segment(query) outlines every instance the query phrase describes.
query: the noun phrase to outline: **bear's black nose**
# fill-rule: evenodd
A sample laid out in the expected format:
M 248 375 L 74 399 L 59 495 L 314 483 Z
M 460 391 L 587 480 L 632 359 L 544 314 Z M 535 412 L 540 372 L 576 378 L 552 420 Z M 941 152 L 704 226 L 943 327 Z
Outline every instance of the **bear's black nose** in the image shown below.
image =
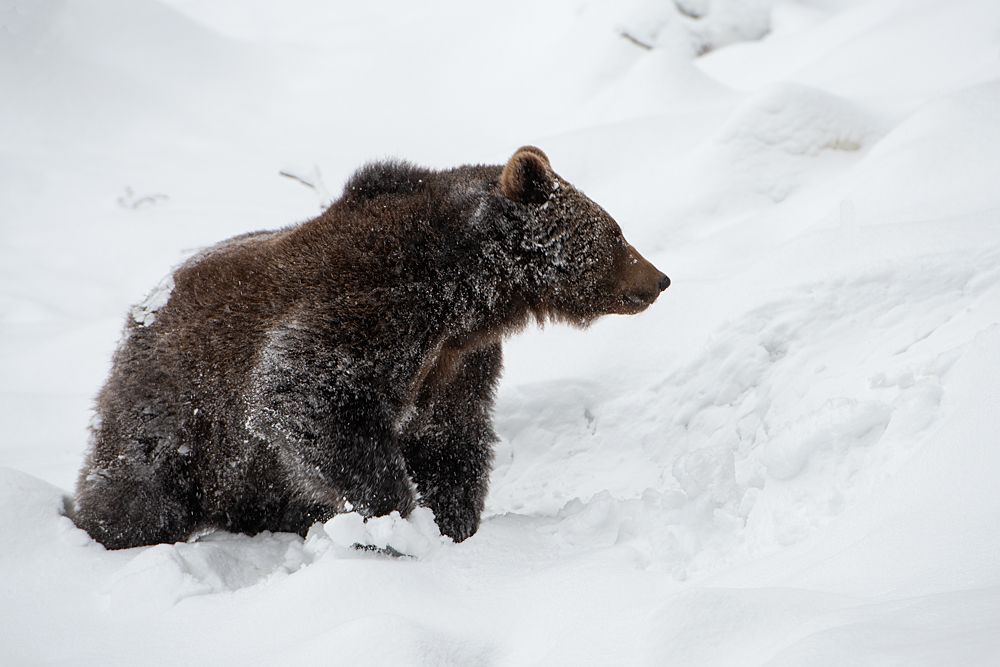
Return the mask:
M 670 279 L 665 274 L 662 279 L 659 281 L 658 286 L 661 292 L 668 288 L 671 283 Z

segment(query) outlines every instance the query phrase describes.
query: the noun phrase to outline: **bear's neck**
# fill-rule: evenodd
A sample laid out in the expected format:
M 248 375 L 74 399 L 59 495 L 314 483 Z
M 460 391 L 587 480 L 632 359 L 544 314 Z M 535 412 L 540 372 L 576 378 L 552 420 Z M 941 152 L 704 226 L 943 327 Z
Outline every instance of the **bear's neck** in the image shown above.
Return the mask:
M 316 293 L 332 295 L 327 303 L 315 306 L 329 311 L 331 321 L 348 322 L 347 330 L 358 333 L 352 348 L 370 355 L 370 370 L 397 386 L 409 386 L 422 375 L 441 372 L 469 351 L 487 346 L 523 328 L 537 312 L 526 277 L 529 272 L 526 259 L 518 254 L 521 241 L 504 226 L 486 197 L 469 206 L 446 209 L 402 207 L 405 215 L 387 215 L 377 199 L 362 205 L 337 202 L 322 216 L 289 231 L 287 255 L 298 257 L 301 265 L 311 265 L 301 276 L 318 276 L 324 284 Z M 427 358 L 441 359 L 441 365 L 428 366 Z

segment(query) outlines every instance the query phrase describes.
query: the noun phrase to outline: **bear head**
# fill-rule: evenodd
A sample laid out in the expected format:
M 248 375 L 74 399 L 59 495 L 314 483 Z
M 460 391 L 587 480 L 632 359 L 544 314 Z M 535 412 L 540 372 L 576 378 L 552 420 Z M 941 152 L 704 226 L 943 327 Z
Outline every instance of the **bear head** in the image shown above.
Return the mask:
M 670 283 L 669 277 L 657 269 L 627 242 L 617 222 L 600 206 L 554 172 L 545 153 L 533 146 L 524 146 L 514 153 L 501 172 L 498 186 L 505 197 L 522 206 L 528 229 L 521 243 L 523 253 L 532 259 L 538 300 L 533 309 L 540 318 L 567 322 L 586 327 L 595 319 L 605 314 L 636 314 L 646 309 Z

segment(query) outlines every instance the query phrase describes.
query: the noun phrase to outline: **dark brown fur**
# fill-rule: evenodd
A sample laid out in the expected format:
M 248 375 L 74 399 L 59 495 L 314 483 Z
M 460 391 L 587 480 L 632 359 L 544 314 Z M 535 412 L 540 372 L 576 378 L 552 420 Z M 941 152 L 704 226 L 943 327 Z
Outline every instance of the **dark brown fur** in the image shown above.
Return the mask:
M 670 282 L 626 243 L 616 223 L 601 208 L 552 172 L 547 158 L 538 148 L 524 147 L 504 166 L 466 166 L 438 173 L 399 162 L 371 163 L 347 182 L 343 196 L 318 218 L 280 231 L 249 234 L 226 241 L 192 258 L 173 273 L 174 286 L 165 304 L 148 302 L 133 309 L 107 383 L 97 398 L 98 425 L 78 484 L 75 521 L 110 549 L 183 540 L 199 529 L 217 528 L 254 534 L 263 530 L 305 532 L 312 523 L 351 509 L 376 517 L 398 509 L 405 516 L 417 503 L 431 507 L 442 532 L 460 541 L 475 533 L 483 506 L 495 437 L 491 421 L 494 392 L 501 369 L 501 340 L 533 319 L 566 321 L 582 327 L 605 313 L 635 313 L 645 309 Z

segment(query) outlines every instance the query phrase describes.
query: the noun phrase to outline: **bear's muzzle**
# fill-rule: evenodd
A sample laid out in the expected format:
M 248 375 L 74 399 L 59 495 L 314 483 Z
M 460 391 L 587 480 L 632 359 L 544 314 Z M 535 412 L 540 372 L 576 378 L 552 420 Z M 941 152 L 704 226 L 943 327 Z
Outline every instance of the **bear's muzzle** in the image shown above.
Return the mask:
M 622 310 L 617 311 L 621 314 L 633 314 L 643 311 L 656 300 L 660 293 L 670 286 L 670 279 L 647 260 L 630 244 L 626 244 L 620 275 L 619 289 Z

